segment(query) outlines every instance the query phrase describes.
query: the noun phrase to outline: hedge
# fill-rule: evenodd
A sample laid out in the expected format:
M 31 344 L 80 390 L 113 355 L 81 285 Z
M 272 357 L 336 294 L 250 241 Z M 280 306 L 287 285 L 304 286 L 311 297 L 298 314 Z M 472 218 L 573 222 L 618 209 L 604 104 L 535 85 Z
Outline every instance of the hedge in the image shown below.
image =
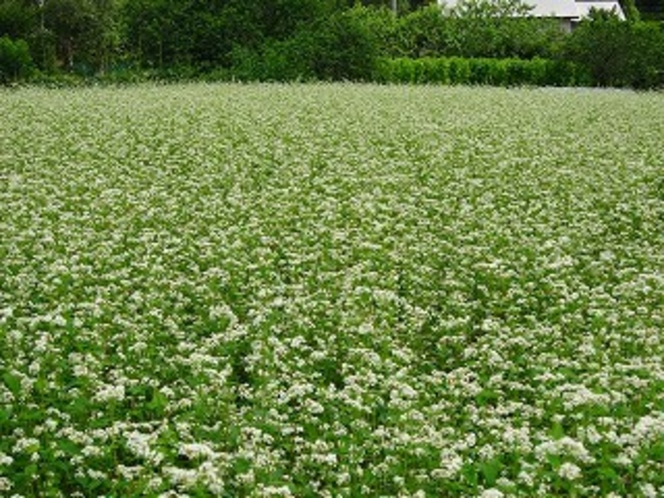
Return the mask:
M 464 84 L 474 85 L 515 86 L 533 85 L 540 86 L 585 86 L 593 83 L 589 73 L 579 65 L 568 62 L 537 58 L 532 60 L 446 57 L 438 58 L 425 57 L 416 59 L 410 58 L 382 58 L 377 65 L 375 79 L 384 83 L 426 83 L 459 85 Z

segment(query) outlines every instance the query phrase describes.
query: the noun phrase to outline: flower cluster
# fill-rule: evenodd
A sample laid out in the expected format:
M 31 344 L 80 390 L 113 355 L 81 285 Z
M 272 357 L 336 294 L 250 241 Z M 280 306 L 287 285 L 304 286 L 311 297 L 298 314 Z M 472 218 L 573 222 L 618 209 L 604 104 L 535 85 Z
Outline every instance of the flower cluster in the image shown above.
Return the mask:
M 611 91 L 316 85 L 197 85 L 67 90 L 22 89 L 0 92 L 0 492 L 9 496 L 553 496 L 664 496 L 664 102 L 661 95 Z

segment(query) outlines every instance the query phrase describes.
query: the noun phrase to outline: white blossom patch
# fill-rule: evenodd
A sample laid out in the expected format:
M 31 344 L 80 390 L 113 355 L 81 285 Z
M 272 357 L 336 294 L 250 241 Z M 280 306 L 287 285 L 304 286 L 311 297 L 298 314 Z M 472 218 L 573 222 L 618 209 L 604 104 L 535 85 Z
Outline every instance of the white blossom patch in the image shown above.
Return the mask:
M 193 84 L 71 89 L 19 88 L 0 92 L 0 495 L 33 496 L 664 496 L 664 306 L 664 101 L 660 94 L 573 89 L 497 89 L 326 84 L 308 85 Z

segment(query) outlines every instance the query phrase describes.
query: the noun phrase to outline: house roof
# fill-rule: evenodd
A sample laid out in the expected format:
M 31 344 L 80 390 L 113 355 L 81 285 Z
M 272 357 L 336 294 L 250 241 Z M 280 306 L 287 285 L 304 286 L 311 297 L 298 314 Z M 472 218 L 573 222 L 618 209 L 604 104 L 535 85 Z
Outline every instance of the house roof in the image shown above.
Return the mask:
M 592 8 L 611 10 L 615 9 L 621 19 L 624 19 L 624 15 L 618 1 L 608 0 L 595 0 L 591 1 L 581 0 L 524 0 L 524 2 L 532 7 L 530 14 L 536 17 L 552 17 L 556 18 L 578 20 L 587 16 Z M 440 4 L 446 5 L 453 8 L 459 2 L 456 0 L 438 0 Z

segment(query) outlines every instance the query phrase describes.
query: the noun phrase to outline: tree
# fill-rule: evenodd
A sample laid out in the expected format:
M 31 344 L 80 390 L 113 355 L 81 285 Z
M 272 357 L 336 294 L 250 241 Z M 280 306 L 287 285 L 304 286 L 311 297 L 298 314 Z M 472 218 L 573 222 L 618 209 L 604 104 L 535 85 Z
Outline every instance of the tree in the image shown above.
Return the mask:
M 28 45 L 24 40 L 13 40 L 6 36 L 0 37 L 0 83 L 4 84 L 16 81 L 27 75 L 32 68 L 32 62 Z
M 455 45 L 459 52 L 445 55 L 459 55 L 464 57 L 517 58 L 551 57 L 563 35 L 555 20 L 531 17 L 532 6 L 521 0 L 460 0 L 455 7 L 445 10 L 449 25 L 449 30 L 456 39 Z
M 641 15 L 642 19 L 655 20 L 664 20 L 664 0 L 635 0 L 635 4 Z
M 90 0 L 47 0 L 44 5 L 45 28 L 52 32 L 55 38 L 57 55 L 63 66 L 71 71 L 80 56 L 84 56 L 91 48 L 94 43 L 95 38 L 99 36 L 99 21 L 96 17 L 94 6 Z
M 341 13 L 335 13 L 322 22 L 321 26 L 313 32 L 313 49 L 310 55 L 315 76 L 319 79 L 326 80 L 368 80 L 372 76 L 377 54 L 377 43 L 374 35 L 362 21 L 362 9 L 358 7 Z
M 22 38 L 27 39 L 37 26 L 38 13 L 37 12 L 37 5 L 23 0 L 0 0 L 0 36 L 7 36 L 16 39 Z
M 351 0 L 350 5 L 358 4 L 358 3 L 364 6 L 375 7 L 383 7 L 389 9 L 394 13 L 405 14 L 430 5 L 436 4 L 436 0 L 367 0 L 355 1 Z
M 532 11 L 533 7 L 522 0 L 460 0 L 451 10 L 453 16 L 461 18 L 484 19 L 491 19 L 517 17 L 522 17 L 526 16 Z
M 159 67 L 179 63 L 178 55 L 189 50 L 190 41 L 182 35 L 186 28 L 183 24 L 184 19 L 182 13 L 184 7 L 183 2 L 168 0 L 132 0 L 127 2 L 122 6 L 121 15 L 125 39 L 128 49 L 137 60 L 146 66 Z
M 639 21 L 641 18 L 639 11 L 637 8 L 634 0 L 620 0 L 620 4 L 623 12 L 624 12 L 625 16 L 628 21 Z
M 95 22 L 91 31 L 92 38 L 88 44 L 89 52 L 96 67 L 101 72 L 105 72 L 119 53 L 122 42 L 122 32 L 120 16 L 120 12 L 122 5 L 122 0 L 92 0 L 92 8 L 94 12 Z
M 596 84 L 603 86 L 630 86 L 638 88 L 658 87 L 664 85 L 664 32 L 657 23 L 637 22 L 623 22 L 612 12 L 593 10 L 590 19 L 582 22 L 573 32 L 566 47 L 565 56 L 570 60 L 586 67 L 592 75 Z

